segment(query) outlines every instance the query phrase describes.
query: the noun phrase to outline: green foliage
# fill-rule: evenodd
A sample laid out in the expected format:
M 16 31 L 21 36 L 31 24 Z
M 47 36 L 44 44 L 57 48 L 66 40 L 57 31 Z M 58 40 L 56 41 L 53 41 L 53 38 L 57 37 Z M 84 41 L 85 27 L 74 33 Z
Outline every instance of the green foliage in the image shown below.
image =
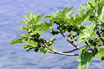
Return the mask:
M 97 55 L 99 58 L 103 58 L 104 56 L 104 48 L 98 48 L 98 52 Z
M 24 19 L 25 20 L 19 21 L 24 24 L 26 25 L 17 29 L 28 31 L 27 32 L 27 33 L 22 34 L 21 33 L 20 38 L 12 40 L 12 42 L 10 44 L 12 45 L 20 43 L 23 43 L 26 50 L 27 51 L 34 50 L 34 52 L 38 52 L 39 51 L 45 53 L 43 54 L 48 54 L 50 52 L 57 54 L 56 52 L 57 52 L 55 48 L 53 47 L 55 39 L 57 38 L 50 38 L 49 40 L 45 40 L 42 36 L 41 38 L 41 34 L 43 34 L 48 31 L 50 31 L 50 34 L 54 35 L 61 34 L 63 35 L 63 37 L 73 45 L 75 46 L 77 45 L 73 43 L 76 42 L 78 39 L 78 44 L 83 43 L 85 43 L 85 45 L 80 48 L 81 53 L 80 54 L 78 58 L 79 64 L 78 69 L 88 69 L 89 66 L 91 61 L 93 60 L 95 56 L 98 56 L 103 62 L 104 60 L 104 48 L 101 47 L 104 46 L 104 0 L 90 0 L 86 3 L 81 5 L 79 9 L 78 8 L 79 14 L 77 14 L 73 15 L 73 11 L 72 10 L 73 6 L 72 6 L 68 8 L 63 9 L 62 11 L 58 11 L 54 13 L 52 13 L 52 15 L 43 16 L 43 14 L 41 15 L 34 14 L 30 12 L 27 17 L 25 14 Z M 45 19 L 47 18 L 48 20 L 41 22 L 42 17 L 43 18 Z M 64 35 L 65 34 L 67 34 L 67 36 L 70 40 L 67 39 Z M 53 28 L 53 25 L 56 25 L 56 28 Z M 90 23 L 88 26 L 87 22 L 91 22 Z M 64 53 L 60 52 L 58 53 L 62 53 L 62 54 Z M 89 51 L 90 49 L 90 53 Z
M 96 23 L 92 23 L 91 25 L 87 25 L 85 29 L 83 29 L 79 35 L 79 40 L 80 38 L 79 43 L 85 42 L 83 41 L 86 41 L 93 36 L 96 36 Z
M 99 12 L 97 14 L 100 21 L 104 22 L 104 7 L 99 7 L 97 11 Z
M 15 39 L 11 41 L 13 42 L 9 43 L 12 45 L 20 43 L 24 43 L 23 40 L 24 39 Z
M 90 53 L 86 51 L 82 51 L 78 58 L 78 60 L 80 63 L 78 67 L 78 69 L 85 69 L 86 66 L 86 69 L 88 69 L 88 68 L 90 64 L 91 60 L 93 60 L 94 56 L 95 58 L 95 53 Z
M 93 60 L 97 52 L 95 51 L 91 52 L 85 51 L 87 50 L 89 46 L 87 45 L 83 46 L 80 50 L 81 50 L 81 52 L 77 60 L 80 62 L 78 68 L 79 69 L 86 69 L 84 68 L 88 69 L 89 66 L 91 62 L 91 60 Z

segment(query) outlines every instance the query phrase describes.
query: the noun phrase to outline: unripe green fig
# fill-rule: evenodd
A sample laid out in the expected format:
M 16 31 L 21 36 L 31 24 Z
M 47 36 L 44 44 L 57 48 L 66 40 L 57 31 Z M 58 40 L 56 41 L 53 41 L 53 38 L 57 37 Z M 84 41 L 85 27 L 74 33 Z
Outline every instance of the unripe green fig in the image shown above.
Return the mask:
M 44 40 L 44 44 L 45 43 L 48 41 Z
M 77 33 L 75 33 L 71 35 L 74 37 L 77 36 Z
M 60 30 L 64 30 L 65 27 L 62 25 L 60 25 Z
M 101 28 L 101 31 L 104 32 L 104 28 Z
M 43 40 L 43 37 L 41 37 L 39 38 Z
M 49 42 L 49 44 L 52 44 L 52 42 Z
M 28 29 L 28 33 L 31 33 L 33 31 L 30 29 Z
M 55 38 L 50 38 L 50 41 L 53 41 L 54 39 Z
M 39 49 L 38 48 L 34 48 L 34 51 L 37 52 L 38 52 Z
M 56 39 L 57 38 L 52 38 L 49 40 L 53 43 Z
M 54 32 L 53 31 L 52 27 L 50 30 L 50 33 Z
M 101 43 L 97 43 L 97 46 L 101 46 Z
M 65 30 L 62 30 L 62 32 L 65 32 Z
M 73 31 L 77 31 L 77 27 L 73 27 L 72 30 Z
M 44 43 L 42 46 L 45 47 Z
M 63 30 L 62 26 L 61 28 L 60 26 L 60 30 Z
M 93 43 L 93 40 L 91 39 L 88 40 L 89 43 Z
M 104 57 L 103 57 L 101 59 L 104 63 Z
M 67 31 L 70 32 L 72 30 L 72 26 L 67 26 Z
M 28 47 L 27 46 L 26 51 L 29 51 L 31 49 Z
M 75 42 L 77 39 L 78 38 L 74 38 Z
M 25 49 L 29 47 L 27 46 L 26 44 L 24 47 Z
M 40 37 L 39 33 L 37 36 L 38 37 Z
M 71 33 L 68 33 L 67 36 L 70 37 L 71 35 Z

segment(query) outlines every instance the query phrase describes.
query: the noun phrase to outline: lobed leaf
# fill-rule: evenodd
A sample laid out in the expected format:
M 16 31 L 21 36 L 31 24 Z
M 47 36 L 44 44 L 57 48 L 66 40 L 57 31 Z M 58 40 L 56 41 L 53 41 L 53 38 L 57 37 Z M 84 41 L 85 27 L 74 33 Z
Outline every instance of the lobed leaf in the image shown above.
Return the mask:
M 23 26 L 18 28 L 19 30 L 23 30 L 27 31 L 28 29 L 29 28 Z
M 31 40 L 27 42 L 27 44 L 33 47 L 37 47 L 38 45 L 38 43 L 33 41 L 34 40 Z
M 100 58 L 104 57 L 104 48 L 98 48 L 98 52 L 96 56 L 98 56 Z
M 85 29 L 83 29 L 79 35 L 79 43 L 81 43 L 85 41 L 86 41 L 93 36 L 97 35 L 96 34 L 96 29 L 95 31 L 96 23 L 92 23 L 91 25 L 87 25 Z
M 104 22 L 104 7 L 98 9 L 98 17 L 100 21 Z M 99 10 L 100 9 L 100 10 Z
M 78 69 L 85 69 L 86 66 L 86 69 L 88 69 L 89 66 L 91 62 L 91 59 L 92 61 L 95 56 L 95 53 L 90 53 L 86 51 L 82 51 L 77 60 L 78 61 L 80 62 L 78 66 Z
M 19 38 L 21 39 L 13 39 L 11 43 L 10 44 L 12 45 L 17 44 L 24 43 L 23 40 L 24 39 Z

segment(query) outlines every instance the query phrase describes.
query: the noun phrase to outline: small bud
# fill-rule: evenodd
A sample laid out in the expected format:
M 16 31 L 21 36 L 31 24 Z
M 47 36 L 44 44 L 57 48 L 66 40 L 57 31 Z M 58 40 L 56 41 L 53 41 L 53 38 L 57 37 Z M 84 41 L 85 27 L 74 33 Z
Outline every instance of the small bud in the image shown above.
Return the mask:
M 72 34 L 73 37 L 77 36 L 76 32 L 75 34 Z
M 26 47 L 26 51 L 29 51 L 30 50 L 29 46 L 27 49 Z
M 67 36 L 70 37 L 71 35 L 71 33 L 68 33 Z
M 28 33 L 31 33 L 33 31 L 30 29 L 28 29 Z
M 41 41 L 45 40 L 41 37 L 40 40 Z
M 27 46 L 26 44 L 24 47 L 25 49 L 29 47 Z
M 78 38 L 74 38 L 75 42 L 77 39 Z

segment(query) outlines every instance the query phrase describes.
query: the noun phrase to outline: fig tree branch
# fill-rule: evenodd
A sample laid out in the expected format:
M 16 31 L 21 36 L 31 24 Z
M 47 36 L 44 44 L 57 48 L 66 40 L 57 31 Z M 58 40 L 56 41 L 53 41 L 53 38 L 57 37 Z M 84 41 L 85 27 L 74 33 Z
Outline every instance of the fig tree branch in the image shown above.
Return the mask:
M 63 34 L 64 33 L 60 31 L 61 35 L 71 44 L 77 49 L 79 49 L 79 47 L 75 41 L 73 41 L 75 40 L 71 41 Z
M 81 50 L 77 48 L 69 51 L 65 51 L 62 53 L 69 53 L 79 50 Z
M 58 54 L 68 56 L 79 56 L 79 54 L 71 54 L 73 53 L 68 54 L 61 52 L 55 51 L 53 50 L 45 44 L 44 43 L 45 47 L 49 50 L 49 53 Z
M 79 56 L 79 54 L 68 54 L 60 52 L 50 52 L 50 53 L 63 55 L 68 56 Z

